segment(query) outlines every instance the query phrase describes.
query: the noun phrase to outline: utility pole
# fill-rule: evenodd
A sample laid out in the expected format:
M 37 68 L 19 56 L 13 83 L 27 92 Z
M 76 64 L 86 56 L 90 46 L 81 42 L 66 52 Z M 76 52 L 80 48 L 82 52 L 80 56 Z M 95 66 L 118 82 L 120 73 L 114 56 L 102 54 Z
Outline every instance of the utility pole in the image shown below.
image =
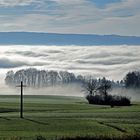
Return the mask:
M 26 85 L 23 85 L 23 81 L 21 81 L 21 85 L 16 86 L 21 88 L 20 103 L 20 118 L 23 118 L 23 87 L 26 87 Z

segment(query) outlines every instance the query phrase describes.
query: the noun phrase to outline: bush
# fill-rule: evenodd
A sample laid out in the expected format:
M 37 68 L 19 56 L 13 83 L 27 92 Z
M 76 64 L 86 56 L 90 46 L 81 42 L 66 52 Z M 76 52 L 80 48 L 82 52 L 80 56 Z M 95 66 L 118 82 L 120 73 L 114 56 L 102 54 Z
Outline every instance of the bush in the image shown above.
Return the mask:
M 104 96 L 98 95 L 92 96 L 94 95 L 87 95 L 86 98 L 88 100 L 89 104 L 93 104 L 106 105 L 110 105 L 111 107 L 116 106 L 129 106 L 130 104 L 130 99 L 124 96 L 110 95 Z
M 130 105 L 130 99 L 124 96 L 113 96 L 111 103 L 117 106 L 126 106 Z

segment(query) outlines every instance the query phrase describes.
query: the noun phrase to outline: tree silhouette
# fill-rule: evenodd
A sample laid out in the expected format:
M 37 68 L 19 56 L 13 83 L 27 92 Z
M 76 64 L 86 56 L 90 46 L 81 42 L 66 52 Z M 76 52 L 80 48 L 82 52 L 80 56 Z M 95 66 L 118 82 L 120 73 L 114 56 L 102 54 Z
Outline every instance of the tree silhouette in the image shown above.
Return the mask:
M 140 88 L 140 72 L 136 71 L 132 72 L 130 72 L 126 75 L 124 79 L 125 85 L 126 87 L 139 88 Z
M 93 79 L 88 79 L 90 80 L 85 81 L 84 86 L 84 91 L 85 91 L 90 95 L 94 95 L 98 88 L 98 85 L 97 80 Z
M 100 81 L 100 84 L 98 88 L 99 92 L 105 96 L 105 98 L 108 94 L 108 92 L 111 88 L 111 83 L 108 79 L 107 81 L 105 77 Z

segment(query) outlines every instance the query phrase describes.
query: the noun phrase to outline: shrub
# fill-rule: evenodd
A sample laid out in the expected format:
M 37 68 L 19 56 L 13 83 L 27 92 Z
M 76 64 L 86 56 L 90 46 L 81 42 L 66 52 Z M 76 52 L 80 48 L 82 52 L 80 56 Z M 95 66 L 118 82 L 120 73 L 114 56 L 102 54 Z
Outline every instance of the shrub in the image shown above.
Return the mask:
M 89 104 L 93 104 L 106 105 L 110 105 L 111 107 L 116 106 L 129 106 L 130 104 L 130 99 L 129 98 L 124 96 L 110 95 L 104 96 L 98 95 L 92 96 L 94 95 L 87 95 L 86 98 L 88 100 Z
M 116 96 L 112 96 L 111 104 L 113 104 L 117 106 L 126 106 L 130 105 L 130 98 L 123 96 L 118 96 L 114 95 Z

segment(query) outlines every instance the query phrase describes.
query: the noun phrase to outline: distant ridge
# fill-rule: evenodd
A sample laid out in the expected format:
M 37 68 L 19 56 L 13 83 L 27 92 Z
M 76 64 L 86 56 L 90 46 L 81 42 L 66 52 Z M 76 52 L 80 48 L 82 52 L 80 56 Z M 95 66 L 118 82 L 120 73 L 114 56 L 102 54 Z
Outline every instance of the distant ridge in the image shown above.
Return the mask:
M 140 45 L 140 37 L 132 36 L 128 36 L 110 35 L 103 35 L 85 34 L 67 34 L 49 33 L 45 33 L 27 32 L 0 32 L 0 45 L 63 45 L 78 45 L 82 46 L 101 45 Z

